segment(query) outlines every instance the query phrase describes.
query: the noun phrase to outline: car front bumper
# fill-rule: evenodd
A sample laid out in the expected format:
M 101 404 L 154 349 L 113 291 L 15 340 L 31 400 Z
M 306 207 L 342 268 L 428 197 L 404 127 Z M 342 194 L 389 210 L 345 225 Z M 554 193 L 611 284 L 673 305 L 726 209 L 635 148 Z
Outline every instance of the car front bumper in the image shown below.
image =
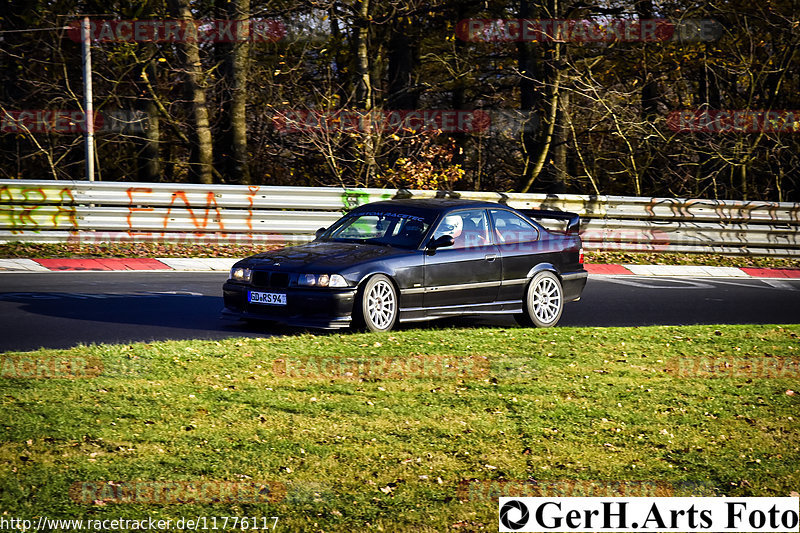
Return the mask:
M 281 289 L 265 289 L 228 281 L 223 285 L 224 307 L 221 314 L 226 318 L 272 321 L 294 326 L 327 329 L 337 329 L 350 327 L 352 320 L 353 308 L 356 295 L 356 288 L 336 289 L 308 289 L 292 287 Z M 286 294 L 286 305 L 248 303 L 248 291 L 266 292 Z

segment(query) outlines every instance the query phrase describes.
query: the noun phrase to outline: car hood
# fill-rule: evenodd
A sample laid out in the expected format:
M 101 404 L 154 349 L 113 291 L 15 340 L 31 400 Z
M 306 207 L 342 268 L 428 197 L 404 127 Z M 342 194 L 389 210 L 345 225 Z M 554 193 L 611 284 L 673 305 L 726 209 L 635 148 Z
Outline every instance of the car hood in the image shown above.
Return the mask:
M 316 242 L 294 246 L 255 255 L 245 260 L 241 265 L 250 268 L 268 268 L 282 271 L 332 273 L 342 270 L 348 267 L 375 260 L 383 260 L 390 257 L 412 253 L 412 251 L 379 245 L 335 242 Z

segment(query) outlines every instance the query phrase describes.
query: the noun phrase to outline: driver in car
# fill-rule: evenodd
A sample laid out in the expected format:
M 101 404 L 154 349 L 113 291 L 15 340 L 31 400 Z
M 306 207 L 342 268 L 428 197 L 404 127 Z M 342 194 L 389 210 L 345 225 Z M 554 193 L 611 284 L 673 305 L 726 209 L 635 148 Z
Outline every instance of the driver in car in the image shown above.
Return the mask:
M 444 235 L 449 235 L 453 237 L 455 243 L 454 247 L 462 247 L 464 244 L 462 236 L 463 228 L 463 221 L 461 217 L 457 215 L 448 215 L 442 222 L 437 229 L 434 235 L 434 239 L 438 238 Z

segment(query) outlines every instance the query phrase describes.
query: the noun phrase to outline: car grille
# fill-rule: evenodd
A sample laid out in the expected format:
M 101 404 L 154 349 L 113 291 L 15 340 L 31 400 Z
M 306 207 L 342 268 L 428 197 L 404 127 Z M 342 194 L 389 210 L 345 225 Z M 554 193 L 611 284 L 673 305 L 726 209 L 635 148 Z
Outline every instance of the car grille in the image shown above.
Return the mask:
M 289 284 L 289 274 L 280 272 L 254 271 L 252 274 L 252 278 L 251 282 L 253 286 L 265 288 L 286 288 Z
M 273 288 L 284 288 L 288 287 L 289 283 L 289 275 L 286 273 L 272 273 L 270 281 Z

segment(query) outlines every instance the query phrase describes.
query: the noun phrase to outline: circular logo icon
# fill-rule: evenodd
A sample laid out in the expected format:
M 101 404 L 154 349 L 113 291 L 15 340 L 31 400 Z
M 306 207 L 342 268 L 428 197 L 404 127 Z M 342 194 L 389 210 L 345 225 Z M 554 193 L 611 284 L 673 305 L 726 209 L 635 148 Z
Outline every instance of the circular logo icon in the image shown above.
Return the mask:
M 529 519 L 529 511 L 527 507 L 523 502 L 516 500 L 510 500 L 504 504 L 500 510 L 500 521 L 505 528 L 517 530 L 525 526 Z M 513 510 L 517 510 L 520 515 L 519 520 L 511 520 L 508 515 Z

